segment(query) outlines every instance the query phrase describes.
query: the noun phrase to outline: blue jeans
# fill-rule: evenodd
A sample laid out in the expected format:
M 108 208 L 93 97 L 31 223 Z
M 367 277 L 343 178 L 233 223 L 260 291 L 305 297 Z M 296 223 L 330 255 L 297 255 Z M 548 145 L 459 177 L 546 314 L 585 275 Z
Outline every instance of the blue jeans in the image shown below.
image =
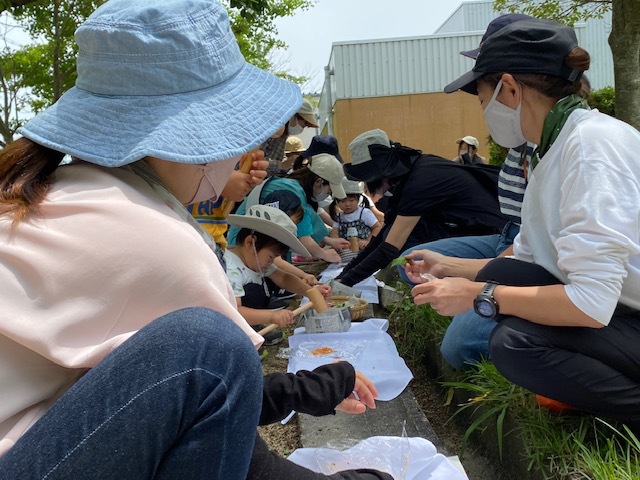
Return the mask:
M 489 338 L 496 324 L 495 320 L 482 318 L 472 310 L 454 316 L 443 338 L 441 352 L 446 361 L 454 368 L 458 370 L 464 370 L 471 364 L 477 362 L 483 358 L 489 358 Z M 437 252 L 447 256 L 462 258 L 494 258 L 511 245 L 519 230 L 519 225 L 509 222 L 505 226 L 501 234 L 447 238 L 412 247 L 401 254 L 406 256 L 410 251 L 426 249 Z M 406 275 L 403 268 L 399 266 L 398 270 L 402 279 L 409 284 L 413 284 Z
M 196 479 L 245 480 L 250 462 L 262 401 L 262 376 L 259 358 L 247 335 L 225 316 L 205 308 L 188 308 L 163 316 L 140 330 L 76 382 L 0 461 L 0 478 L 61 480 Z

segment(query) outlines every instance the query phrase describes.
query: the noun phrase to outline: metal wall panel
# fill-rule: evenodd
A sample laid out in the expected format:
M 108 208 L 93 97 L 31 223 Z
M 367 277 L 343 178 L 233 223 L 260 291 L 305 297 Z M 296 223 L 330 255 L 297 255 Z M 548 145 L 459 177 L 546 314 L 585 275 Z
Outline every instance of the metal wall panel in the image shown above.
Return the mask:
M 366 42 L 334 43 L 331 56 L 335 82 L 334 102 L 339 99 L 437 92 L 442 90 L 443 86 L 471 67 L 472 61 L 460 55 L 460 51 L 474 48 L 480 42 L 481 34 L 464 34 L 452 36 L 440 36 L 418 37 Z
M 322 128 L 336 100 L 349 99 L 441 92 L 444 86 L 473 67 L 473 61 L 460 55 L 459 51 L 473 49 L 479 44 L 484 28 L 498 14 L 492 10 L 492 2 L 464 2 L 441 27 L 438 35 L 333 43 L 329 65 L 333 72 L 329 82 L 325 81 L 321 95 L 319 109 Z M 594 19 L 575 26 L 579 42 L 592 56 L 592 66 L 587 73 L 595 90 L 613 84 L 613 62 L 607 40 L 611 27 L 611 13 L 600 19 Z M 442 29 L 457 28 L 462 24 L 464 28 L 456 33 L 443 33 Z

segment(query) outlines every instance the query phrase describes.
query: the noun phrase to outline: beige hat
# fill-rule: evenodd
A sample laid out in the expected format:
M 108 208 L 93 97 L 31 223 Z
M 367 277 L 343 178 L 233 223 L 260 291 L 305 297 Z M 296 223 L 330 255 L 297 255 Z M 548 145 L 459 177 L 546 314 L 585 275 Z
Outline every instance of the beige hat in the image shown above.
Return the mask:
M 460 144 L 462 142 L 466 143 L 466 144 L 474 147 L 474 148 L 478 149 L 479 145 L 478 139 L 472 136 L 465 136 L 456 140 L 456 144 Z
M 349 148 L 351 157 L 351 165 L 358 165 L 372 160 L 368 146 L 376 144 L 383 145 L 390 148 L 391 143 L 386 133 L 380 129 L 374 129 L 369 131 L 364 132 L 359 135 L 349 144 Z
M 328 154 L 319 154 L 310 158 L 310 161 L 308 167 L 311 171 L 323 179 L 329 182 L 332 192 L 332 196 L 338 199 L 342 199 L 346 197 L 342 182 L 345 177 L 342 165 L 335 156 Z
M 289 247 L 294 252 L 307 257 L 312 257 L 309 252 L 297 238 L 297 226 L 286 213 L 277 208 L 264 205 L 255 205 L 248 208 L 246 215 L 239 215 L 233 214 L 228 217 L 227 222 L 231 225 L 241 228 L 246 228 L 261 233 L 278 241 Z
M 314 108 L 308 100 L 304 99 L 301 107 L 296 114 L 300 116 L 313 127 L 318 128 L 319 126 L 317 122 L 316 112 Z
M 298 153 L 306 151 L 302 141 L 299 137 L 295 136 L 288 136 L 286 140 L 284 152 L 285 154 L 294 153 Z
M 363 194 L 364 190 L 364 182 L 354 181 L 350 180 L 345 177 L 342 182 L 342 185 L 346 194 Z

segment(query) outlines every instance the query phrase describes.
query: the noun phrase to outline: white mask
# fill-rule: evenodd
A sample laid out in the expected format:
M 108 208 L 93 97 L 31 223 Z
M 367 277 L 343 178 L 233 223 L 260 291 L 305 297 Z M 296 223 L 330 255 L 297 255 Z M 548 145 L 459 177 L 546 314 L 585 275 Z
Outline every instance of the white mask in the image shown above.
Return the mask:
M 497 98 L 502 86 L 502 80 L 500 80 L 497 85 L 489 102 L 483 112 L 486 124 L 494 141 L 500 145 L 507 148 L 514 148 L 526 143 L 526 139 L 522 133 L 520 114 L 522 105 L 522 94 L 520 97 L 520 101 L 517 108 L 513 109 L 499 102 Z
M 304 126 L 300 125 L 298 122 L 297 118 L 293 118 L 289 123 L 287 130 L 289 135 L 298 135 L 302 133 L 304 129 Z
M 323 189 L 323 190 L 321 193 L 317 194 L 314 193 L 312 197 L 314 201 L 318 202 L 322 202 L 324 200 L 329 196 L 329 192 L 328 192 Z
M 239 156 L 227 160 L 212 162 L 202 165 L 198 165 L 203 171 L 203 175 L 198 188 L 192 200 L 187 203 L 191 204 L 206 201 L 211 199 L 215 200 L 220 196 L 230 176 L 241 157 Z

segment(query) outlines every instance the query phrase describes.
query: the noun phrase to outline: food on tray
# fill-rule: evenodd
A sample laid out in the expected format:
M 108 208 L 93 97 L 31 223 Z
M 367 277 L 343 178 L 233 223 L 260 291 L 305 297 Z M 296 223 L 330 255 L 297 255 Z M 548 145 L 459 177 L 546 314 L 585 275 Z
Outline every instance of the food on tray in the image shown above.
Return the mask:
M 331 308 L 343 308 L 347 306 L 346 303 L 347 302 L 339 302 L 337 303 L 329 302 L 328 305 Z
M 325 346 L 326 347 L 320 347 L 315 349 L 311 351 L 312 355 L 317 356 L 321 356 L 328 355 L 336 352 L 337 351 L 329 347 Z

